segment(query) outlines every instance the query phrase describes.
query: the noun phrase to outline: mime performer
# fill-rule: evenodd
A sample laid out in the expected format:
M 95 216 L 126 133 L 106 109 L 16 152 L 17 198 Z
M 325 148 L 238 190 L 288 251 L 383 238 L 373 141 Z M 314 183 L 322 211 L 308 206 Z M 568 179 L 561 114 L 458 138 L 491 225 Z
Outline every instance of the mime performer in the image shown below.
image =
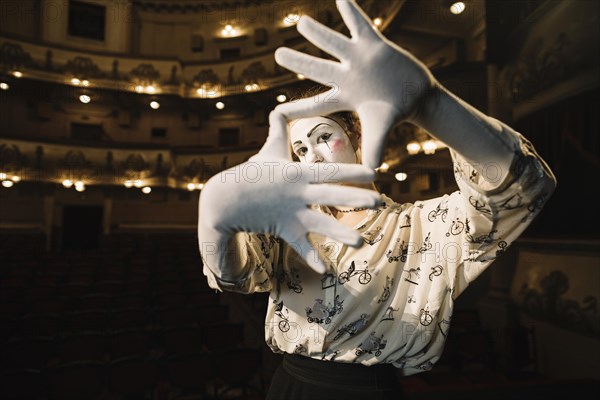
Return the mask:
M 451 322 L 454 300 L 521 234 L 539 212 L 555 188 L 556 179 L 528 140 L 505 124 L 476 110 L 444 88 L 424 65 L 404 49 L 384 38 L 354 1 L 337 0 L 337 6 L 352 36 L 347 38 L 304 15 L 296 25 L 300 33 L 338 61 L 322 59 L 282 47 L 274 53 L 278 64 L 331 88 L 321 95 L 279 105 L 271 112 L 269 134 L 263 148 L 247 162 L 217 174 L 207 182 L 200 196 L 198 234 L 204 272 L 212 288 L 242 293 L 269 292 L 270 299 L 265 322 L 265 342 L 275 352 L 285 355 L 272 380 L 267 399 L 398 399 L 403 397 L 396 375 L 409 375 L 430 370 L 440 357 Z M 386 134 L 399 121 L 410 121 L 449 146 L 459 191 L 436 198 L 401 205 L 373 189 L 374 169 L 380 165 Z M 309 317 L 317 302 L 324 318 Z

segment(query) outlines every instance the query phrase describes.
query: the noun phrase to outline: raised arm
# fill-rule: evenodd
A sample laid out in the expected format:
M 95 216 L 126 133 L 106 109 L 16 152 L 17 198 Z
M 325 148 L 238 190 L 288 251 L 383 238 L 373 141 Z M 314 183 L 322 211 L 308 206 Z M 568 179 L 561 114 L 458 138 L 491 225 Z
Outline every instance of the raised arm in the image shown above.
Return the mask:
M 217 174 L 207 182 L 200 196 L 198 232 L 199 245 L 205 268 L 222 282 L 234 283 L 247 276 L 250 267 L 258 262 L 246 245 L 240 232 L 252 232 L 256 234 L 272 234 L 284 240 L 294 248 L 310 267 L 323 273 L 327 267 L 306 237 L 310 231 L 335 239 L 352 246 L 358 246 L 363 242 L 360 234 L 324 215 L 312 210 L 308 206 L 312 204 L 342 205 L 352 207 L 374 207 L 380 203 L 379 193 L 370 190 L 338 185 L 342 182 L 370 182 L 374 177 L 374 172 L 361 165 L 342 165 L 322 163 L 312 165 L 292 162 L 286 120 L 279 112 L 271 112 L 270 117 L 270 129 L 268 138 L 261 151 L 247 162 Z
M 404 49 L 388 40 L 375 28 L 367 15 L 351 0 L 338 0 L 336 4 L 351 34 L 349 38 L 324 26 L 306 15 L 302 17 L 297 26 L 299 32 L 315 45 L 337 58 L 339 62 L 318 58 L 286 48 L 276 50 L 276 61 L 285 67 L 332 88 L 327 94 L 318 98 L 311 98 L 281 105 L 276 108 L 291 119 L 315 115 L 322 115 L 343 110 L 353 110 L 358 113 L 363 129 L 362 144 L 363 164 L 375 169 L 380 164 L 385 138 L 393 125 L 401 120 L 408 120 L 422 127 L 473 163 L 473 167 L 480 173 L 484 172 L 482 167 L 493 162 L 506 174 L 511 163 L 517 145 L 512 137 L 505 133 L 504 127 L 500 122 L 481 113 L 446 90 L 433 76 L 425 65 Z

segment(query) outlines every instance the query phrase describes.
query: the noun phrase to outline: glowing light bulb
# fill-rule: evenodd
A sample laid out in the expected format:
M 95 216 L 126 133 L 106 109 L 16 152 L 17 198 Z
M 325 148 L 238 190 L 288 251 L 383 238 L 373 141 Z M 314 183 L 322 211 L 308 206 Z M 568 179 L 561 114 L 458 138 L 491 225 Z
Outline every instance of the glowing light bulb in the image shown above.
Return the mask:
M 279 103 L 282 103 L 286 101 L 287 99 L 287 97 L 283 94 L 281 94 L 277 96 L 276 99 Z
M 297 23 L 299 21 L 300 17 L 298 14 L 294 13 L 290 13 L 284 18 L 283 22 L 288 25 L 292 25 Z
M 187 184 L 187 188 L 190 192 L 191 191 L 195 190 L 196 186 L 195 184 L 190 182 L 190 183 Z
M 222 31 L 221 30 L 223 36 L 232 36 L 236 35 L 237 31 L 236 30 L 232 25 L 228 24 L 229 25 L 226 25 Z
M 381 26 L 383 21 L 382 20 L 382 19 L 378 17 L 373 20 L 374 25 L 377 27 Z
M 403 172 L 400 172 L 395 174 L 395 179 L 399 181 L 405 181 L 407 178 L 407 174 Z
M 147 186 L 145 188 L 144 186 L 141 190 L 144 194 L 148 194 L 151 193 L 152 190 L 151 187 Z
M 417 142 L 416 141 L 412 141 L 408 143 L 406 147 L 407 151 L 410 155 L 414 155 L 418 153 L 421 149 L 421 145 Z
M 138 179 L 138 180 L 133 181 L 133 185 L 138 188 L 142 187 L 142 181 Z
M 133 181 L 129 180 L 127 180 L 124 182 L 124 186 L 128 188 L 131 188 L 133 185 Z
M 19 71 L 14 71 L 13 74 L 15 77 L 20 78 L 24 75 Z
M 150 103 L 150 107 L 155 110 L 160 108 L 160 103 L 156 101 L 151 101 Z
M 10 180 L 5 180 L 3 181 L 2 182 L 2 186 L 8 188 L 12 187 L 15 184 Z
M 0 89 L 3 90 L 8 90 L 10 87 L 8 83 L 4 82 L 0 82 Z
M 388 164 L 385 162 L 383 162 L 380 166 L 379 168 L 378 166 L 378 170 L 382 172 L 387 172 L 389 169 L 389 164 Z
M 455 15 L 461 14 L 465 9 L 466 7 L 464 2 L 454 2 L 450 7 L 450 12 Z
M 11 180 L 16 183 L 21 181 L 21 177 L 16 175 L 15 175 L 11 177 Z
M 84 103 L 85 104 L 89 103 L 91 101 L 91 97 L 88 95 L 80 95 L 79 98 L 80 102 Z
M 71 81 L 72 84 L 74 85 L 78 85 L 80 84 L 80 80 L 76 78 L 72 78 Z
M 221 110 L 224 109 L 225 105 L 223 102 L 217 102 L 215 105 L 217 109 Z
M 423 150 L 425 154 L 434 154 L 437 149 L 437 145 L 435 141 L 433 140 L 426 140 L 422 145 Z

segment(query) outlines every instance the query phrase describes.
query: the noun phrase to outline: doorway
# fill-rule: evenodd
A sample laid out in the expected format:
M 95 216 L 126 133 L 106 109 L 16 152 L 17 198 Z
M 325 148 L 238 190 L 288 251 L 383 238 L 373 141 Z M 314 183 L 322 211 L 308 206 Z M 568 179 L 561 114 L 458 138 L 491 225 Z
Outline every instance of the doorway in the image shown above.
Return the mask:
M 98 248 L 102 226 L 103 206 L 66 206 L 63 208 L 62 235 L 62 244 L 63 250 L 85 250 Z

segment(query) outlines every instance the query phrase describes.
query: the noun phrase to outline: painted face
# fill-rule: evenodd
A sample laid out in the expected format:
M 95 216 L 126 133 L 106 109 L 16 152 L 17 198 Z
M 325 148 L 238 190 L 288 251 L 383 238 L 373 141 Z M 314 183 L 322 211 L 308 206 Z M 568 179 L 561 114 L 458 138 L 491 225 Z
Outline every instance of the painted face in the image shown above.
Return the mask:
M 290 130 L 290 135 L 293 153 L 298 157 L 301 162 L 306 162 L 310 163 L 321 162 L 354 163 L 358 162 L 355 150 L 348 135 L 342 126 L 332 119 L 323 117 L 311 117 L 296 120 L 292 122 Z

